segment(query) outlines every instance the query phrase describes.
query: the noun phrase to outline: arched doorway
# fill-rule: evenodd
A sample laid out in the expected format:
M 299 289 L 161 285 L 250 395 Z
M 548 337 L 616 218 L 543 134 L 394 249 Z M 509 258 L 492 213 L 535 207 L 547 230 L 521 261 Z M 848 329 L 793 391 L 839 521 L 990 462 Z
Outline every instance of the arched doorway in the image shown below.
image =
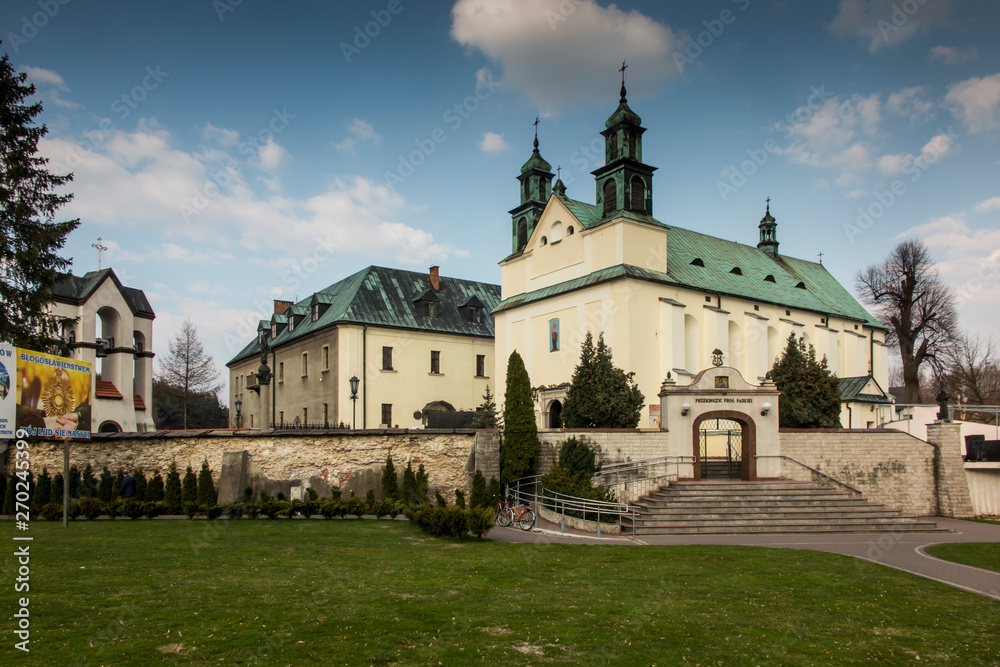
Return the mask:
M 562 428 L 562 423 L 561 414 L 562 406 L 561 401 L 555 400 L 549 405 L 549 428 Z
M 756 427 L 752 418 L 744 413 L 732 411 L 716 411 L 702 414 L 695 421 L 693 425 L 694 456 L 696 460 L 694 474 L 695 479 L 708 479 L 731 478 L 749 481 L 756 479 Z
M 100 425 L 98 433 L 115 433 L 122 432 L 122 427 L 118 423 L 111 420 L 106 420 Z

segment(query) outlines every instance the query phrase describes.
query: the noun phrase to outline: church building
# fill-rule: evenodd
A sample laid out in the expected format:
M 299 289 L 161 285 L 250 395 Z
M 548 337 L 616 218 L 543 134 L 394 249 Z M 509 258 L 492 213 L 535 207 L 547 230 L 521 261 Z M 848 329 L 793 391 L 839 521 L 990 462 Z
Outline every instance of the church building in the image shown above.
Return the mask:
M 633 373 L 646 399 L 639 428 L 657 428 L 660 423 L 658 391 L 666 377 L 684 385 L 712 364 L 718 351 L 725 366 L 737 369 L 750 384 L 761 384 L 792 333 L 804 338 L 842 381 L 845 426 L 873 427 L 888 420 L 886 329 L 819 263 L 786 256 L 779 251 L 778 224 L 768 205 L 758 225 L 757 245 L 741 244 L 663 222 L 654 217 L 654 168 L 644 161 L 642 120 L 628 105 L 624 80 L 618 107 L 605 123 L 605 164 L 594 171 L 596 205 L 571 198 L 540 153 L 537 132 L 532 153 L 518 175 L 520 202 L 512 211 L 512 253 L 501 261 L 501 302 L 495 311 L 496 387 L 504 388 L 507 358 L 515 349 L 523 356 L 537 398 L 536 408 L 540 428 L 559 427 L 560 413 L 586 333 L 603 334 L 617 366 Z

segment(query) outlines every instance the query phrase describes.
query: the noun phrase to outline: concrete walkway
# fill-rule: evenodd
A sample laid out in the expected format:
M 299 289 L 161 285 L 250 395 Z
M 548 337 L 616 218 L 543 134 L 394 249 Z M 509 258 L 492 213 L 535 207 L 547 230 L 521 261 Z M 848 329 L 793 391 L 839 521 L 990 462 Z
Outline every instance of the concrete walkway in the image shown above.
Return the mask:
M 752 546 L 814 550 L 841 554 L 894 568 L 1000 601 L 1000 573 L 933 558 L 924 551 L 925 547 L 945 543 L 1000 543 L 1000 525 L 949 519 L 937 517 L 932 519 L 940 526 L 953 532 L 922 533 L 912 532 L 855 533 L 779 533 L 728 535 L 643 535 L 635 537 L 614 537 L 598 539 L 592 535 L 573 531 L 560 534 L 558 525 L 543 525 L 538 531 L 526 532 L 512 528 L 495 527 L 488 535 L 489 539 L 506 542 L 660 546 L 679 545 L 703 545 Z

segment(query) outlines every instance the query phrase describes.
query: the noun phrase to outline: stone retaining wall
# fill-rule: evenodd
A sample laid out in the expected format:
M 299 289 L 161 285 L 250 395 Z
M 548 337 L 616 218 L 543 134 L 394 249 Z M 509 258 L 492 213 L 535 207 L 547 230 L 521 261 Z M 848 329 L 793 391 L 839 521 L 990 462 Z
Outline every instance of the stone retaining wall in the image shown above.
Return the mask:
M 539 450 L 536 467 L 538 473 L 544 474 L 550 471 L 558 462 L 559 449 L 564 441 L 572 437 L 584 440 L 598 451 L 598 463 L 605 464 L 644 460 L 668 455 L 668 433 L 659 431 L 641 431 L 637 429 L 562 429 L 539 431 Z

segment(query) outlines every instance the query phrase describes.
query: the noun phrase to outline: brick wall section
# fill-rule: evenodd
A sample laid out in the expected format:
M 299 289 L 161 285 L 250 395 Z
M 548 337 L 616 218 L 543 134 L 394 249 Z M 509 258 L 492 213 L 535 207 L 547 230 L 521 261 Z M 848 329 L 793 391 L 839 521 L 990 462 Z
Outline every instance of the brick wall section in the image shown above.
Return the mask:
M 90 441 L 75 441 L 70 444 L 70 463 L 82 471 L 89 462 L 97 476 L 105 465 L 113 472 L 119 468 L 142 468 L 148 477 L 159 470 L 165 477 L 171 463 L 175 461 L 182 475 L 188 464 L 197 472 L 206 459 L 218 486 L 224 452 L 246 450 L 251 468 L 270 480 L 286 480 L 285 487 L 297 483 L 314 488 L 322 495 L 329 495 L 329 484 L 352 490 L 362 496 L 374 485 L 379 496 L 378 479 L 387 455 L 391 455 L 399 473 L 412 460 L 414 470 L 422 462 L 428 474 L 431 492 L 438 488 L 446 498 L 453 498 L 455 488 L 468 492 L 469 480 L 466 465 L 476 437 L 474 430 L 370 430 L 366 431 L 301 431 L 297 432 L 213 431 L 198 433 L 175 431 L 134 434 L 97 435 Z M 37 475 L 45 467 L 52 474 L 63 469 L 62 443 L 41 441 L 31 444 L 31 469 Z M 10 474 L 13 457 L 7 456 L 6 474 Z M 364 479 L 364 487 L 357 484 Z
M 950 422 L 937 422 L 927 426 L 928 434 L 928 441 L 934 444 L 935 449 L 939 491 L 937 513 L 944 517 L 963 518 L 975 517 L 969 486 L 962 458 L 961 425 Z
M 902 432 L 887 430 L 839 430 L 817 429 L 813 430 L 783 429 L 780 434 L 782 454 L 823 472 L 840 481 L 856 488 L 871 502 L 912 514 L 927 516 L 937 515 L 937 504 L 935 500 L 935 448 L 928 443 Z M 812 475 L 808 470 L 782 460 L 781 477 L 812 481 Z

